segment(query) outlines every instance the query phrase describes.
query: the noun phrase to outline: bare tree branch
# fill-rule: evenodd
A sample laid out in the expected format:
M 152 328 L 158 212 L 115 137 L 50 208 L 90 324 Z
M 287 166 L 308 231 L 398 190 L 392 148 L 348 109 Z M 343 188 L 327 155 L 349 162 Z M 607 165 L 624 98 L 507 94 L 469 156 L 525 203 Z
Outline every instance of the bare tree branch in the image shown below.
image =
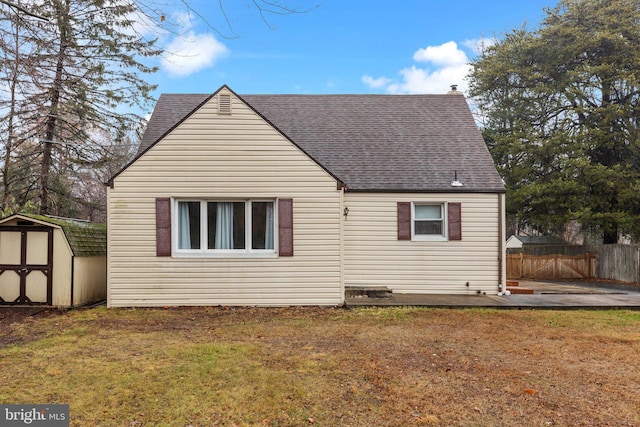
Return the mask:
M 49 19 L 43 16 L 30 11 L 23 7 L 7 0 L 0 0 L 0 4 L 4 4 L 21 12 L 26 15 L 39 19 L 46 21 L 49 21 Z
M 268 15 L 281 15 L 302 14 L 311 12 L 319 7 L 317 4 L 307 8 L 302 9 L 286 5 L 281 3 L 268 0 L 250 0 L 257 11 L 262 21 L 269 29 L 274 30 L 275 28 L 269 21 Z M 218 0 L 218 8 L 222 16 L 231 35 L 227 34 L 220 29 L 211 24 L 201 13 L 190 4 L 191 0 L 181 0 L 182 4 L 186 7 L 188 11 L 198 17 L 201 21 L 205 23 L 208 28 L 213 31 L 221 37 L 227 39 L 233 39 L 239 36 L 234 30 L 232 23 L 224 4 L 224 0 Z

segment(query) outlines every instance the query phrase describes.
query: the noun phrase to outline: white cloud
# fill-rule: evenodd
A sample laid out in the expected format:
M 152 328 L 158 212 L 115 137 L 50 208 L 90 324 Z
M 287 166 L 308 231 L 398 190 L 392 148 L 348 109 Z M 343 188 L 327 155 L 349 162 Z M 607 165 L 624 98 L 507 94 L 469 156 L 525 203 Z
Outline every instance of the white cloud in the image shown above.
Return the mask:
M 170 74 L 178 76 L 186 76 L 194 73 L 211 66 L 219 59 L 228 54 L 228 48 L 209 34 L 197 34 L 191 30 L 184 35 L 174 38 L 166 47 L 167 52 L 161 60 L 162 67 Z
M 469 59 L 466 53 L 458 47 L 457 42 L 451 41 L 441 45 L 425 47 L 417 50 L 413 56 L 414 61 L 427 63 L 425 66 L 412 66 L 399 71 L 400 78 L 394 79 L 382 76 L 381 77 L 363 76 L 361 81 L 374 89 L 383 89 L 387 92 L 396 94 L 407 93 L 413 94 L 420 93 L 445 93 L 449 91 L 451 85 L 458 85 L 458 90 L 465 92 L 467 88 L 466 78 L 470 70 Z
M 413 54 L 413 59 L 418 62 L 428 62 L 438 66 L 442 66 L 447 67 L 467 63 L 468 59 L 466 55 L 462 50 L 458 49 L 456 42 L 451 41 L 438 46 L 429 46 L 420 49 Z
M 375 78 L 371 76 L 367 75 L 364 75 L 361 80 L 370 87 L 375 88 L 381 88 L 390 84 L 394 80 L 387 78 L 383 77 Z
M 454 67 L 446 67 L 430 71 L 414 66 L 401 70 L 402 81 L 389 84 L 386 88 L 387 92 L 397 94 L 402 94 L 406 93 L 411 94 L 427 93 L 431 94 L 446 93 L 451 89 L 451 85 L 457 85 L 459 91 L 465 91 L 467 87 L 466 80 L 466 76 L 470 70 L 468 65 L 465 64 Z
M 180 12 L 174 12 L 171 16 L 171 25 L 179 29 L 175 32 L 165 31 L 163 39 L 164 52 L 161 62 L 162 69 L 171 75 L 182 77 L 187 76 L 212 66 L 217 60 L 228 55 L 228 48 L 211 34 L 203 33 L 197 33 L 196 27 L 197 19 L 195 21 L 190 13 Z

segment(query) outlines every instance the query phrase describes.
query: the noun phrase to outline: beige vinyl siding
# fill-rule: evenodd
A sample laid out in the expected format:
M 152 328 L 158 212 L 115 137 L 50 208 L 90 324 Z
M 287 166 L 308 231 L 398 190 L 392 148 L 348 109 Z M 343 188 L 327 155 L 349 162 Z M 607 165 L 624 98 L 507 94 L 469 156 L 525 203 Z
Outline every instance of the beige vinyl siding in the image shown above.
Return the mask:
M 232 95 L 232 115 L 218 115 L 216 110 L 218 103 L 214 97 L 142 156 L 114 180 L 114 187 L 108 190 L 108 306 L 222 305 L 336 305 L 342 302 L 339 253 L 340 195 L 336 180 L 239 100 Z M 293 198 L 294 257 L 192 257 L 188 256 L 156 257 L 155 200 L 159 197 L 200 200 L 244 200 Z M 172 211 L 173 221 L 177 212 Z
M 503 220 L 498 208 L 498 194 L 402 194 L 352 193 L 346 192 L 344 203 L 349 209 L 348 219 L 344 222 L 344 286 L 387 286 L 395 292 L 411 293 L 466 294 L 479 290 L 493 294 L 498 292 L 499 274 L 499 228 Z M 462 241 L 398 241 L 397 236 L 397 202 L 461 202 L 462 228 Z
M 52 305 L 59 307 L 71 307 L 71 293 L 72 267 L 73 254 L 68 242 L 61 228 L 54 226 L 53 247 L 53 274 Z
M 74 269 L 73 273 L 74 277 L 73 302 L 75 306 L 106 299 L 106 256 L 93 256 L 77 257 L 74 257 Z

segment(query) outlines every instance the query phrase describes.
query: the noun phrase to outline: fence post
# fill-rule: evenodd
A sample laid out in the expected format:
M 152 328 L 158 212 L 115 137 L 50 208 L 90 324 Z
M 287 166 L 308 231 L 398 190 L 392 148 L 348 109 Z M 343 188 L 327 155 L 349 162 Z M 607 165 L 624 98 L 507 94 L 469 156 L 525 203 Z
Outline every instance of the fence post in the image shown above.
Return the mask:
M 636 276 L 635 281 L 636 283 L 640 283 L 640 247 L 636 247 Z

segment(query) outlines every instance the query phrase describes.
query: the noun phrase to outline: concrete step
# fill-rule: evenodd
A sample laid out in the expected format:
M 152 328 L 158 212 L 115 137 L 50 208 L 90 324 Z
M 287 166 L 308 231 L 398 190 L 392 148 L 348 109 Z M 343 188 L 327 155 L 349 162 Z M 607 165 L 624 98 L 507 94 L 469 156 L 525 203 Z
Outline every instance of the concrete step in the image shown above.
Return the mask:
M 508 286 L 507 289 L 511 294 L 534 294 L 534 291 L 535 290 L 517 286 L 516 287 Z
M 345 286 L 345 298 L 390 298 L 392 295 L 392 291 L 386 287 L 380 286 Z

